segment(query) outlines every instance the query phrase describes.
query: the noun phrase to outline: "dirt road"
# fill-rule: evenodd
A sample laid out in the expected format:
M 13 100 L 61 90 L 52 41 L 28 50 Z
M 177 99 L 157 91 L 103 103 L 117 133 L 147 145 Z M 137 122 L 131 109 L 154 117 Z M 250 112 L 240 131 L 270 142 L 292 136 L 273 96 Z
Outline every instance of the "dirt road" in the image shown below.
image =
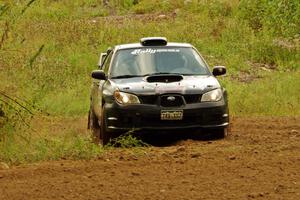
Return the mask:
M 160 147 L 150 147 L 138 150 L 122 149 L 116 149 L 109 151 L 104 155 L 95 160 L 87 161 L 63 161 L 49 162 L 16 167 L 0 171 L 0 199 L 85 199 L 173 199 L 269 199 L 296 200 L 300 199 L 300 118 L 267 118 L 239 118 L 233 119 L 232 134 L 224 140 L 209 141 L 198 139 L 191 140 L 187 137 L 169 136 L 171 143 L 160 143 Z M 159 136 L 155 136 L 156 140 L 164 140 Z

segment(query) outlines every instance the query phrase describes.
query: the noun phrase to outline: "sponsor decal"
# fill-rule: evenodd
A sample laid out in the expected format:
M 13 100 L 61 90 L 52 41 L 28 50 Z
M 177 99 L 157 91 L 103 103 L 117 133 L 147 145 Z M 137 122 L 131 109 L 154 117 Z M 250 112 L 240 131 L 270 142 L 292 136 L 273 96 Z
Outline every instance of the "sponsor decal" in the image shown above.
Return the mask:
M 180 49 L 156 49 L 149 48 L 145 49 L 136 49 L 131 52 L 132 55 L 148 54 L 152 54 L 164 52 L 172 52 L 170 53 L 174 52 L 175 53 L 180 52 Z

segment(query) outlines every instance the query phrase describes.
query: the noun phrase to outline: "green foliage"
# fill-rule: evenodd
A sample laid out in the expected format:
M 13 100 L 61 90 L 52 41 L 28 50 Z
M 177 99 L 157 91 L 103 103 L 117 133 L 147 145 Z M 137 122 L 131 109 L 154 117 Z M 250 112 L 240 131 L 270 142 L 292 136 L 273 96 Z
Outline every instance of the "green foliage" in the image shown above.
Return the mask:
M 171 12 L 175 10 L 173 9 L 181 8 L 183 5 L 183 1 L 179 1 L 161 0 L 154 0 L 150 1 L 144 0 L 142 0 L 132 8 L 135 13 L 138 14 L 142 14 L 160 12 Z
M 19 137 L 8 137 L 4 142 L 0 142 L 0 161 L 4 161 L 12 164 L 16 164 L 39 161 L 48 160 L 71 159 L 89 159 L 94 158 L 98 156 L 103 152 L 102 148 L 92 143 L 91 139 L 85 136 L 80 135 L 75 133 L 70 132 L 61 135 L 61 136 L 53 136 L 33 137 L 27 137 L 28 140 L 25 140 Z
M 0 143 L 7 140 L 12 137 L 12 133 L 16 132 L 21 129 L 21 130 L 25 128 L 30 128 L 30 120 L 33 116 L 35 113 L 40 112 L 35 106 L 27 101 L 20 98 L 11 96 L 1 91 L 0 92 Z M 23 134 L 18 135 L 25 140 L 28 140 L 27 135 Z
M 108 146 L 117 146 L 123 148 L 141 147 L 149 146 L 149 145 L 145 143 L 141 140 L 135 137 L 132 132 L 129 131 L 129 132 L 118 137 L 114 139 L 113 140 Z
M 60 115 L 82 115 L 87 112 L 88 108 L 90 80 L 89 75 L 91 70 L 96 68 L 99 53 L 109 46 L 120 43 L 136 42 L 143 36 L 163 35 L 174 41 L 189 42 L 195 45 L 209 62 L 213 65 L 226 65 L 229 69 L 229 74 L 237 74 L 240 70 L 247 71 L 253 67 L 247 63 L 263 63 L 282 71 L 295 70 L 299 69 L 299 40 L 291 40 L 283 38 L 276 38 L 266 30 L 256 32 L 245 23 L 236 17 L 236 12 L 244 18 L 251 14 L 260 13 L 260 9 L 264 11 L 265 1 L 258 1 L 254 4 L 243 0 L 239 5 L 238 1 L 176 1 L 125 1 L 111 0 L 108 5 L 103 5 L 103 1 L 97 0 L 55 1 L 42 0 L 33 2 L 26 10 L 22 17 L 17 17 L 30 1 L 14 5 L 10 3 L 1 5 L 1 11 L 9 7 L 0 20 L 2 36 L 5 31 L 5 21 L 9 22 L 9 32 L 6 37 L 0 55 L 1 78 L 5 84 L 1 85 L 0 89 L 5 90 L 12 85 L 16 86 L 18 94 L 51 114 Z M 114 19 L 94 18 L 94 11 L 106 10 L 108 15 L 111 9 L 128 14 L 132 11 L 137 12 L 139 8 L 146 10 L 140 13 L 149 13 L 162 12 L 166 14 L 167 18 L 155 18 L 139 17 Z M 295 0 L 291 3 L 287 3 L 288 11 L 297 9 L 298 4 Z M 177 8 L 176 15 L 168 15 L 169 11 L 173 13 Z M 275 3 L 269 2 L 269 6 L 274 7 Z M 10 19 L 15 16 L 14 24 Z M 260 19 L 263 25 L 266 21 Z M 296 16 L 296 11 L 291 16 Z M 17 68 L 19 72 L 15 73 Z
M 294 116 L 300 116 L 300 95 L 293 95 L 300 91 L 300 75 L 299 71 L 293 74 L 289 73 L 283 73 L 269 74 L 270 78 L 266 79 L 257 80 L 250 84 L 243 83 L 239 83 L 235 81 L 231 81 L 227 80 L 224 83 L 229 92 L 229 96 L 230 112 L 234 115 L 238 115 L 247 116 L 252 115 L 256 116 L 260 115 L 277 116 L 283 116 L 287 115 Z
M 255 30 L 260 30 L 262 29 L 269 30 L 277 35 L 284 36 L 293 36 L 300 32 L 300 1 L 292 0 L 275 0 L 271 1 L 267 0 L 242 0 L 240 4 L 240 16 L 247 21 L 251 27 Z
M 249 42 L 249 48 L 253 51 L 251 51 L 249 56 L 251 60 L 255 62 L 269 64 L 267 65 L 273 66 L 279 70 L 295 70 L 300 68 L 300 64 L 299 60 L 300 56 L 299 51 L 299 47 L 296 46 L 300 44 L 297 44 L 284 39 L 275 39 L 269 35 L 265 32 L 257 33 L 258 37 Z

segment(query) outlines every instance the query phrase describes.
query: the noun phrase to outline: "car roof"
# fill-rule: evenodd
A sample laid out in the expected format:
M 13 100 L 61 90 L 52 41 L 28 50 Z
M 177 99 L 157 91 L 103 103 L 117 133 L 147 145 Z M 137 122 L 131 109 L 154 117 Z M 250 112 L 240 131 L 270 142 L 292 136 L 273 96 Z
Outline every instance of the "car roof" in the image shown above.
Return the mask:
M 143 48 L 143 47 L 147 48 L 158 47 L 194 47 L 191 44 L 187 43 L 182 43 L 168 42 L 167 45 L 161 46 L 144 46 L 139 43 L 124 44 L 118 45 L 115 46 L 115 50 L 126 49 L 139 48 Z

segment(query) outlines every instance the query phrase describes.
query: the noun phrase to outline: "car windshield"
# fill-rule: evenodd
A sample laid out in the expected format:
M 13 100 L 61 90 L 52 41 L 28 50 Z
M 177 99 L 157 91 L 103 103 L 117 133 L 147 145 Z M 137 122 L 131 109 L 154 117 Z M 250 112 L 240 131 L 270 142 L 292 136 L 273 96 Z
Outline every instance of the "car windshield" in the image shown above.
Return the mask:
M 208 75 L 209 73 L 208 69 L 205 63 L 198 53 L 194 49 L 190 47 L 141 47 L 143 48 L 127 49 L 122 49 L 117 51 L 113 62 L 111 67 L 110 74 L 111 78 L 128 78 L 138 76 L 143 76 L 155 74 L 171 74 L 194 75 Z

